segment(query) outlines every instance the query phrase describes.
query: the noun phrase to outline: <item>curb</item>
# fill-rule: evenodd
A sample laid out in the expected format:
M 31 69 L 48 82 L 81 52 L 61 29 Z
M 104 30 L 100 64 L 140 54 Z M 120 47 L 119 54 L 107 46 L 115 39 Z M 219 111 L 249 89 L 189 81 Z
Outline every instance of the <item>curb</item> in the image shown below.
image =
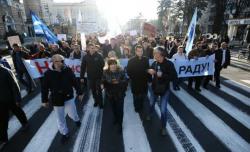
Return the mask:
M 238 63 L 241 61 L 238 61 L 231 59 L 231 63 L 230 66 L 236 67 L 246 71 L 250 72 L 250 67 L 249 64 L 248 66 L 246 62 L 246 64 L 242 63 Z

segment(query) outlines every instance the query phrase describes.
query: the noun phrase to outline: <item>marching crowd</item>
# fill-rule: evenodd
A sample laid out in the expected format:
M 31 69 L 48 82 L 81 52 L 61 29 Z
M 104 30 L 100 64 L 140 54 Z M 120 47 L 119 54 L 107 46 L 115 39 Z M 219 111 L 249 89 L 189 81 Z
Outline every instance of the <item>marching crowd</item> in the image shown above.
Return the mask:
M 105 102 L 110 102 L 114 116 L 114 123 L 120 133 L 122 132 L 124 97 L 125 98 L 129 83 L 133 95 L 134 111 L 141 114 L 145 109 L 144 102 L 149 102 L 150 107 L 146 115 L 146 120 L 150 120 L 154 111 L 154 104 L 159 101 L 161 114 L 161 125 L 160 132 L 163 136 L 167 134 L 166 130 L 167 114 L 167 104 L 170 98 L 170 87 L 176 91 L 180 91 L 180 85 L 183 81 L 188 80 L 188 88 L 192 90 L 192 84 L 195 83 L 195 91 L 200 92 L 201 85 L 206 89 L 210 80 L 214 79 L 216 83 L 216 87 L 220 89 L 220 72 L 230 64 L 230 53 L 226 42 L 209 42 L 204 36 L 197 40 L 191 51 L 187 55 L 185 49 L 186 41 L 182 39 L 172 38 L 155 38 L 141 37 L 137 38 L 126 35 L 121 35 L 105 41 L 102 45 L 96 36 L 88 36 L 86 42 L 87 45 L 86 50 L 81 50 L 81 43 L 75 39 L 68 42 L 64 41 L 57 44 L 51 44 L 41 43 L 34 45 L 28 49 L 17 44 L 13 45 L 12 59 L 14 64 L 16 78 L 7 61 L 1 57 L 0 76 L 0 145 L 6 144 L 8 140 L 7 130 L 10 110 L 22 124 L 22 130 L 26 130 L 30 127 L 24 112 L 20 106 L 22 99 L 20 93 L 20 89 L 16 79 L 25 87 L 28 93 L 32 93 L 35 88 L 34 83 L 31 77 L 28 73 L 22 60 L 28 59 L 51 58 L 52 62 L 48 69 L 40 80 L 41 86 L 42 106 L 47 107 L 52 103 L 57 119 L 58 130 L 62 136 L 62 143 L 65 143 L 69 137 L 69 133 L 66 122 L 65 113 L 73 120 L 78 127 L 82 125 L 76 109 L 75 101 L 82 101 L 84 96 L 88 96 L 90 89 L 94 100 L 94 107 L 104 108 Z M 214 76 L 200 76 L 185 78 L 178 78 L 174 65 L 173 60 L 198 60 L 199 57 L 206 57 L 215 53 L 215 69 Z M 76 78 L 74 74 L 70 68 L 66 66 L 64 62 L 65 58 L 76 59 L 81 60 L 81 66 L 80 77 Z M 119 62 L 119 58 L 128 58 L 128 65 L 123 69 Z M 150 64 L 149 59 L 154 59 L 154 63 Z M 74 99 L 74 89 L 77 97 Z M 173 86 L 169 85 L 172 81 Z

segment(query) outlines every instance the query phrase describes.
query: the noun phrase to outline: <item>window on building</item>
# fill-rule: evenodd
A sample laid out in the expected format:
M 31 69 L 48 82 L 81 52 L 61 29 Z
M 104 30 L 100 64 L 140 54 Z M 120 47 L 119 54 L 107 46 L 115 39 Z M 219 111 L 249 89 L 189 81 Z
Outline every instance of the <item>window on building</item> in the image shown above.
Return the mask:
M 18 12 L 18 17 L 21 18 L 22 18 L 22 14 L 19 10 Z

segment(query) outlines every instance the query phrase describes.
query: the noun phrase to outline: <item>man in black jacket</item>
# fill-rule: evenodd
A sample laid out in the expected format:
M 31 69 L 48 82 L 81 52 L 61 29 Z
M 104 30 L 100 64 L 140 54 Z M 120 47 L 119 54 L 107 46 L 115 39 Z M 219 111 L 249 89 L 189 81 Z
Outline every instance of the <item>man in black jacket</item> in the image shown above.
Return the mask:
M 135 48 L 135 53 L 136 55 L 128 61 L 127 70 L 128 75 L 131 81 L 131 88 L 133 95 L 134 107 L 136 112 L 141 112 L 143 107 L 143 103 L 146 99 L 147 98 L 148 86 L 149 75 L 147 72 L 147 71 L 149 68 L 149 60 L 147 57 L 143 56 L 143 49 L 141 45 L 137 45 Z
M 64 61 L 64 57 L 61 55 L 57 54 L 53 56 L 52 57 L 52 61 L 53 63 L 48 71 L 45 72 L 44 77 L 44 78 L 41 89 L 42 97 L 42 102 L 44 107 L 48 107 L 49 98 L 48 96 L 50 91 L 50 99 L 51 99 L 54 110 L 57 117 L 58 127 L 59 131 L 62 136 L 61 140 L 63 144 L 69 137 L 69 135 L 65 117 L 65 112 L 68 114 L 71 119 L 73 119 L 77 126 L 80 126 L 81 124 L 79 117 L 77 113 L 75 104 L 73 86 L 76 90 L 76 92 L 80 102 L 82 99 L 82 93 L 80 89 L 79 85 L 77 82 L 74 74 L 70 68 L 65 66 Z
M 215 71 L 214 76 L 216 83 L 216 87 L 219 88 L 220 88 L 220 73 L 222 69 L 223 68 L 227 68 L 228 65 L 230 65 L 230 50 L 229 50 L 226 42 L 222 42 L 221 44 L 221 48 L 216 51 L 215 52 Z
M 17 44 L 13 44 L 13 51 L 12 58 L 13 62 L 17 75 L 17 79 L 25 86 L 28 93 L 31 93 L 32 89 L 32 80 L 26 69 L 24 64 L 22 60 L 25 59 L 29 59 L 31 57 L 28 52 L 25 51 L 21 46 Z M 22 77 L 25 76 L 26 80 Z
M 27 119 L 25 115 L 25 114 L 21 108 L 18 108 L 22 99 L 21 98 L 20 90 L 18 84 L 14 75 L 10 70 L 0 65 L 0 148 L 6 144 L 8 140 L 7 130 L 8 128 L 9 111 L 12 111 L 14 114 L 19 116 L 18 118 L 23 124 L 23 125 L 27 123 Z
M 109 39 L 105 40 L 105 43 L 101 45 L 102 52 L 103 58 L 109 57 L 108 56 L 109 51 L 113 50 L 111 49 L 111 45 L 109 44 L 109 40 L 107 40 Z
M 101 82 L 103 74 L 104 60 L 101 54 L 98 53 L 95 48 L 95 45 L 91 43 L 89 43 L 88 46 L 89 52 L 83 57 L 81 65 L 81 72 L 80 74 L 81 82 L 84 83 L 84 76 L 86 71 L 87 73 L 87 81 L 89 85 L 88 85 L 92 91 L 92 93 L 94 100 L 94 107 L 98 106 L 98 104 L 100 108 L 103 108 L 103 99 L 102 95 Z

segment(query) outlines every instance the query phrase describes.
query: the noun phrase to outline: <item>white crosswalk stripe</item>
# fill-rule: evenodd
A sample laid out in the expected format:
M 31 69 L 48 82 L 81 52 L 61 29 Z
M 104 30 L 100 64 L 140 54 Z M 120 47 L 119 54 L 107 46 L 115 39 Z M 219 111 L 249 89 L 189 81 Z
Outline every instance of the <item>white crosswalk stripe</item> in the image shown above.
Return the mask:
M 231 104 L 226 101 L 222 98 L 212 93 L 211 92 L 204 89 L 201 89 L 203 90 L 199 93 L 201 94 L 208 99 L 213 103 L 229 114 L 233 117 L 240 122 L 249 129 L 250 129 L 250 116 L 249 116 L 245 113 L 241 111 L 235 107 Z
M 250 148 L 250 143 L 244 138 L 227 123 L 220 116 L 200 102 L 198 97 L 194 97 L 185 90 L 182 87 L 180 91 L 170 91 L 180 100 L 174 102 L 180 102 L 194 115 L 189 117 L 194 117 L 212 134 L 227 148 L 232 151 L 247 152 Z M 134 111 L 132 95 L 130 90 L 128 90 L 125 98 L 124 109 L 123 134 L 122 132 L 124 151 L 127 152 L 149 152 L 154 151 L 151 144 L 148 139 L 147 133 L 144 127 L 143 122 L 138 114 Z M 89 152 L 97 152 L 100 150 L 98 145 L 102 142 L 100 139 L 103 120 L 102 121 L 103 111 L 93 107 L 93 101 L 92 97 L 83 109 L 82 125 L 79 130 L 69 151 L 76 152 L 84 151 Z M 56 122 L 56 118 L 53 111 L 52 111 L 45 120 L 36 120 L 39 121 L 44 121 L 27 143 L 20 151 L 29 152 L 35 151 L 42 152 L 48 151 L 52 145 L 58 131 Z M 208 90 L 203 89 L 199 94 L 203 97 L 207 98 L 208 100 L 237 121 L 237 123 L 244 125 L 250 132 L 250 116 L 246 113 L 242 112 L 239 108 L 233 105 L 225 99 Z M 209 149 L 205 149 L 200 141 L 194 135 L 192 131 L 179 114 L 181 110 L 173 108 L 176 107 L 168 104 L 168 110 L 179 127 L 190 142 L 196 151 L 210 151 L 214 148 Z M 41 106 L 40 95 L 40 92 L 23 107 L 28 119 L 30 119 L 35 115 L 36 115 Z M 221 85 L 221 91 L 239 100 L 243 106 L 250 107 L 249 97 L 238 92 L 225 85 Z M 176 151 L 188 151 L 184 147 L 177 134 L 175 128 L 172 128 L 168 121 L 167 128 L 168 135 L 175 147 Z M 9 127 L 8 131 L 10 139 L 14 138 L 13 136 L 20 130 L 21 125 L 14 115 L 9 122 Z M 232 81 L 225 80 L 230 85 L 235 86 L 247 92 L 248 88 Z M 159 119 L 160 115 L 160 111 L 157 104 L 155 108 Z
M 184 103 L 187 108 L 191 110 L 194 115 L 206 126 L 209 130 L 223 142 L 230 150 L 235 151 L 247 151 L 250 149 L 250 145 L 241 137 L 234 131 L 212 112 L 209 110 L 203 105 L 193 97 L 186 92 L 182 88 L 181 91 L 175 92 L 173 93 Z
M 137 152 L 141 151 L 146 152 L 151 152 L 151 149 L 149 144 L 141 122 L 139 116 L 134 110 L 132 96 L 131 92 L 129 91 L 126 96 L 124 106 L 124 111 L 123 130 L 123 136 L 125 148 L 125 152 L 129 152 L 132 151 Z
M 231 85 L 238 87 L 247 92 L 250 93 L 250 87 L 249 87 L 245 85 L 240 83 L 233 80 L 225 80 L 225 82 L 230 84 Z
M 57 126 L 55 122 L 56 122 L 56 117 L 54 112 L 51 112 L 51 113 L 43 124 L 39 129 L 32 139 L 31 140 L 29 144 L 25 147 L 24 152 L 31 152 L 35 150 L 35 151 L 40 152 L 44 152 L 48 151 L 49 148 L 52 142 L 56 135 L 57 131 Z
M 243 95 L 227 87 L 223 85 L 221 85 L 221 90 L 236 98 L 237 99 L 238 99 L 243 103 L 248 106 L 250 106 L 250 98 Z
M 41 94 L 38 94 L 37 96 L 30 101 L 29 102 L 29 103 L 24 106 L 23 109 L 27 117 L 27 119 L 30 119 L 33 115 L 41 106 L 40 98 Z M 11 138 L 21 127 L 21 125 L 17 118 L 14 116 L 10 119 L 9 124 L 9 130 L 8 128 L 9 138 Z

